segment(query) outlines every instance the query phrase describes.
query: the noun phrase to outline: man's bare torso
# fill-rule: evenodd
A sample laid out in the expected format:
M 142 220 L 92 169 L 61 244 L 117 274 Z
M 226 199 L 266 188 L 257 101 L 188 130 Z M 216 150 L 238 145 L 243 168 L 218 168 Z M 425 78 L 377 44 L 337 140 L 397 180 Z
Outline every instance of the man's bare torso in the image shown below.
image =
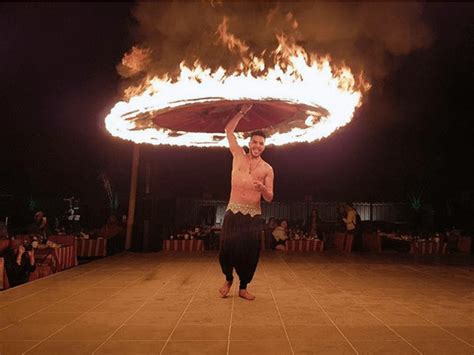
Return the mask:
M 230 202 L 233 203 L 255 206 L 260 206 L 261 192 L 256 189 L 254 183 L 255 180 L 264 183 L 265 178 L 271 168 L 263 159 L 259 158 L 259 162 L 249 158 L 248 154 L 243 154 L 240 156 L 236 156 L 233 160 L 232 172 Z

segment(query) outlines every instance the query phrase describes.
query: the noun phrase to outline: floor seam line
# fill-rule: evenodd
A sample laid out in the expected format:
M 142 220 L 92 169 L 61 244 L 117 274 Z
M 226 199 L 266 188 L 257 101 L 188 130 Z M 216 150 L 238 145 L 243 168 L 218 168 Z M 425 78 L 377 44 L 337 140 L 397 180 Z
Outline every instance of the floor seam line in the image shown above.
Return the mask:
M 177 272 L 169 279 L 148 299 L 144 301 L 142 305 L 130 316 L 107 338 L 91 353 L 94 354 L 109 340 L 123 327 L 128 320 L 129 320 L 145 306 L 149 301 L 149 300 L 156 296 L 157 293 L 167 284 L 182 271 L 182 269 Z M 184 266 L 183 264 L 183 269 L 184 269 L 187 264 L 185 264 Z
M 86 314 L 90 312 L 94 309 L 106 302 L 109 299 L 107 299 L 93 307 L 76 318 L 75 318 L 70 322 L 66 324 L 33 346 L 23 352 L 22 354 L 25 354 L 40 345 L 59 332 L 79 319 L 85 314 Z M 108 297 L 109 298 L 111 297 L 122 290 L 137 282 L 144 277 L 142 276 L 141 276 L 135 280 L 131 281 L 128 285 L 122 288 Z
M 203 283 L 205 278 L 209 272 L 210 268 L 210 266 L 208 266 L 206 272 L 206 274 L 201 281 L 195 292 L 193 294 L 190 300 L 183 311 L 181 315 L 164 344 L 159 354 L 161 355 L 168 344 L 169 343 L 172 336 L 185 314 L 190 305 L 194 299 L 195 296 L 201 287 Z
M 264 266 L 264 273 L 266 281 L 269 286 L 270 292 L 272 296 L 273 301 L 277 310 L 278 315 L 284 331 L 288 342 L 290 346 L 291 351 L 293 355 L 295 354 L 294 349 L 292 344 L 288 333 L 282 316 L 277 303 L 272 289 L 271 288 L 270 284 L 268 281 L 268 276 Z
M 230 353 L 231 332 L 232 326 L 234 305 L 236 294 L 236 287 L 235 282 L 232 287 L 232 291 L 231 294 L 233 295 L 232 300 L 231 309 L 231 313 L 229 327 L 228 335 L 227 346 L 226 354 L 229 355 Z
M 376 316 L 365 307 L 362 305 L 361 307 L 375 318 L 396 335 L 402 339 L 404 341 L 411 347 L 420 354 L 422 354 L 423 353 L 419 350 L 405 338 L 393 329 L 382 320 L 378 317 Z M 351 298 L 353 299 L 353 295 L 348 294 L 348 292 L 342 289 L 341 290 L 342 292 L 347 295 Z M 328 281 L 334 285 L 334 284 L 335 283 L 328 279 Z M 311 266 L 312 266 L 312 264 L 305 262 Z
M 320 304 L 309 291 L 308 292 L 305 286 L 303 286 L 303 288 L 310 296 L 326 316 L 333 325 L 338 331 L 340 334 L 346 341 L 352 349 L 356 354 L 359 354 L 358 350 L 355 347 L 350 341 L 344 334 L 337 325 L 328 314 Z M 298 281 L 297 282 L 301 284 L 296 274 L 290 267 L 287 261 L 285 259 L 285 264 L 287 265 L 288 269 L 290 269 L 294 276 L 294 279 Z

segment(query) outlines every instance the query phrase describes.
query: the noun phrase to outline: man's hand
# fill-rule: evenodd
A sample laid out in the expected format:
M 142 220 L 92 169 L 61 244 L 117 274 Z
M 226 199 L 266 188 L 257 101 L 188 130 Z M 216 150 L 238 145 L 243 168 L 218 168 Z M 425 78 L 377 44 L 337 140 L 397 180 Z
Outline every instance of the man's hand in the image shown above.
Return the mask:
M 264 184 L 261 182 L 257 180 L 255 180 L 253 181 L 254 187 L 257 191 L 261 192 L 265 191 L 266 188 Z
M 240 113 L 242 113 L 244 115 L 248 113 L 253 106 L 253 104 L 249 103 L 251 104 L 246 104 L 242 105 L 241 110 L 240 108 Z
M 257 191 L 261 192 L 262 196 L 265 201 L 270 202 L 273 200 L 273 169 L 270 167 L 268 167 L 267 172 L 263 181 L 263 183 L 259 181 L 255 180 L 254 181 L 254 187 Z

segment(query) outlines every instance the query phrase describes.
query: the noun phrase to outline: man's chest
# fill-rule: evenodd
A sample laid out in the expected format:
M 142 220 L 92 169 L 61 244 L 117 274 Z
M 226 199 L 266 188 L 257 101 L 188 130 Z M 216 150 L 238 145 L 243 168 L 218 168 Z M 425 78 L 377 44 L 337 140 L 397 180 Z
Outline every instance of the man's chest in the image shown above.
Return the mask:
M 265 178 L 266 171 L 264 167 L 257 167 L 253 169 L 249 164 L 241 163 L 237 163 L 233 165 L 232 176 L 234 179 L 238 178 L 239 180 L 246 181 L 252 181 L 257 180 L 263 182 Z

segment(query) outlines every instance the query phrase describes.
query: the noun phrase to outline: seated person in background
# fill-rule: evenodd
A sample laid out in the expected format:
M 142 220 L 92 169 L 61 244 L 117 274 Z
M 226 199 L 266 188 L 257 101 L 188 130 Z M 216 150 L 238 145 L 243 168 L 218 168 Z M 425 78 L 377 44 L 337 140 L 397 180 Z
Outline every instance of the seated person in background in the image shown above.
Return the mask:
M 278 250 L 285 250 L 285 245 L 288 238 L 287 230 L 288 226 L 288 222 L 284 219 L 282 220 L 281 220 L 278 226 L 273 230 L 272 234 L 274 239 L 273 244 L 273 249 Z
M 17 250 L 10 247 L 3 251 L 0 256 L 5 259 L 5 266 L 10 285 L 12 287 L 26 283 L 28 281 L 30 273 L 35 271 L 36 267 L 35 262 L 34 250 L 31 246 L 31 244 L 26 244 L 29 246 L 20 245 Z
M 43 211 L 39 211 L 37 212 L 36 212 L 34 217 L 34 221 L 30 228 L 30 233 L 39 237 L 43 240 L 43 239 L 47 239 L 47 238 L 49 234 L 49 228 L 47 219 Z
M 124 228 L 118 223 L 118 219 L 115 215 L 111 215 L 108 219 L 107 223 L 101 228 L 99 232 L 99 236 L 107 239 L 107 254 L 113 254 L 120 251 L 124 249 Z

